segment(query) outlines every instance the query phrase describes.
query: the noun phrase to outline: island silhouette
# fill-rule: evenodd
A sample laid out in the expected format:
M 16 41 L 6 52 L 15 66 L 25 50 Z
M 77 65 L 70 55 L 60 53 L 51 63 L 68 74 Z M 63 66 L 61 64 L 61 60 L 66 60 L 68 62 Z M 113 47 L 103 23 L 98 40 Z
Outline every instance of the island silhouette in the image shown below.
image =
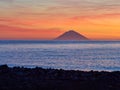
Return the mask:
M 57 40 L 78 40 L 76 41 L 81 40 L 90 40 L 88 38 L 77 32 L 73 30 L 70 30 L 66 32 L 54 39 Z

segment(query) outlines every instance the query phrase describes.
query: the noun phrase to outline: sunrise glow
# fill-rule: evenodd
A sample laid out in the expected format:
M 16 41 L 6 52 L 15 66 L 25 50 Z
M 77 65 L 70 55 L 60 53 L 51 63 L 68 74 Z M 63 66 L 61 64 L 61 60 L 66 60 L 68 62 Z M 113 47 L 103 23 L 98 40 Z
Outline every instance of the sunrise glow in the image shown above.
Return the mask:
M 0 0 L 0 39 L 48 39 L 52 39 L 58 36 L 64 32 L 73 29 L 91 39 L 96 40 L 120 40 L 120 1 L 118 0 Z

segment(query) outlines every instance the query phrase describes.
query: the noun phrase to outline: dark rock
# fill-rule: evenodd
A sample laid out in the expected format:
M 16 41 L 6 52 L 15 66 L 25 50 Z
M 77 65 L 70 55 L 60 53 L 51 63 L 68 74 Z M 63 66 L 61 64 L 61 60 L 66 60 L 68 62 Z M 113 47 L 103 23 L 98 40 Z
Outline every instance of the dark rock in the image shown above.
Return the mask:
M 8 66 L 6 65 L 2 65 L 1 64 L 0 69 L 8 69 Z
M 120 73 L 119 71 L 113 72 L 107 72 L 89 71 L 90 72 L 81 71 L 65 70 L 59 69 L 61 70 L 53 69 L 45 69 L 37 67 L 36 68 L 32 68 L 16 67 L 10 68 L 6 65 L 2 65 L 1 67 L 0 65 L 0 90 L 120 90 Z

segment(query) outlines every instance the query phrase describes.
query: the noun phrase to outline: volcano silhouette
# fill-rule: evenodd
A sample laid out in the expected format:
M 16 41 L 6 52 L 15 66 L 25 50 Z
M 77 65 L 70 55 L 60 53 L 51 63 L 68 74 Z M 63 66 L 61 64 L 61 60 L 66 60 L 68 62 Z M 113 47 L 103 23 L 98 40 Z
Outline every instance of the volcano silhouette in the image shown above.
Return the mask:
M 59 36 L 60 37 L 55 38 L 55 40 L 90 40 L 88 38 L 84 36 L 79 33 L 74 31 L 75 30 L 71 30 L 67 32 L 66 32 Z

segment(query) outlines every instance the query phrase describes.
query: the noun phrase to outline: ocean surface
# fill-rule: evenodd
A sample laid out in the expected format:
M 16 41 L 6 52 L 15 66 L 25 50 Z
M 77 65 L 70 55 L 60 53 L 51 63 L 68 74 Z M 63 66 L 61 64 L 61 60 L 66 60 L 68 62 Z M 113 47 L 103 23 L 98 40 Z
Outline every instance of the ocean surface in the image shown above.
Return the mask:
M 12 67 L 15 66 L 19 66 L 30 67 L 30 68 L 38 66 L 38 67 L 49 68 L 61 69 L 70 70 L 83 70 L 87 71 L 91 70 L 106 71 L 120 71 L 120 41 L 29 41 L 31 40 L 27 41 L 18 40 L 20 41 L 10 40 L 4 40 L 6 41 L 1 40 L 0 43 L 0 65 L 5 64 L 7 64 Z

